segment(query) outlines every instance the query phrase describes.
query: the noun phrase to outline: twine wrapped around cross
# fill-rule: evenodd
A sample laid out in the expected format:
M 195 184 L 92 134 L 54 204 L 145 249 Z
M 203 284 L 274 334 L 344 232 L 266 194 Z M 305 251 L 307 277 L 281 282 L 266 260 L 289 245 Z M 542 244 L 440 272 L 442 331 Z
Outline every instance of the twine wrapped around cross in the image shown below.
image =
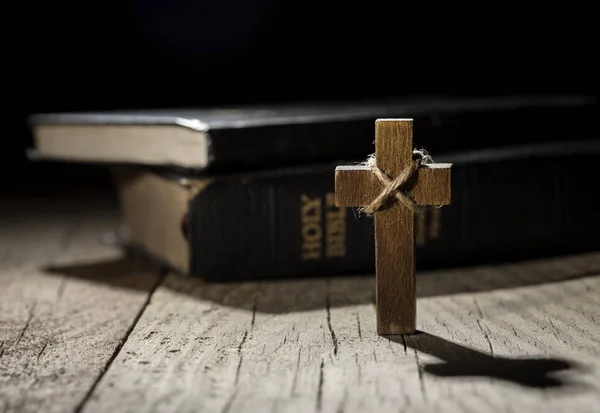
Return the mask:
M 353 166 L 337 166 L 335 173 L 335 193 L 337 206 L 362 207 L 362 212 L 373 214 L 375 229 L 375 257 L 377 333 L 381 335 L 414 333 L 416 326 L 414 219 L 414 213 L 423 206 L 437 206 L 450 204 L 450 164 L 433 163 L 431 158 L 423 151 L 414 151 L 412 139 L 412 119 L 378 119 L 375 123 L 375 156 L 370 156 L 364 164 Z
M 434 162 L 429 154 L 424 150 L 415 149 L 413 152 L 413 159 L 410 165 L 404 168 L 400 174 L 393 180 L 377 166 L 375 154 L 370 155 L 368 159 L 364 163 L 379 180 L 384 188 L 380 193 L 369 205 L 359 208 L 359 211 L 371 215 L 380 208 L 389 197 L 393 195 L 397 200 L 412 211 L 419 211 L 424 208 L 418 205 L 406 194 L 399 190 L 413 175 L 422 164 L 430 164 Z

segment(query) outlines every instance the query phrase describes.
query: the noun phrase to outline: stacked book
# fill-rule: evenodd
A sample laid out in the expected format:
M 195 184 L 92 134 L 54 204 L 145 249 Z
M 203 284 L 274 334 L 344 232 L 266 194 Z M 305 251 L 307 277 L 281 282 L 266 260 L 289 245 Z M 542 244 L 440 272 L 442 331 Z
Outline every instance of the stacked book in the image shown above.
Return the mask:
M 435 162 L 452 162 L 452 204 L 414 216 L 417 269 L 499 262 L 600 249 L 600 198 L 595 193 L 600 150 L 596 100 L 579 96 L 494 98 L 430 98 L 349 103 L 281 105 L 256 107 L 149 110 L 91 113 L 51 113 L 31 115 L 35 160 L 98 163 L 112 169 L 122 208 L 124 240 L 130 246 L 141 249 L 177 271 L 212 281 L 300 277 L 374 272 L 373 221 L 352 209 L 338 208 L 334 201 L 334 167 L 364 161 L 374 150 L 374 126 L 377 118 L 412 118 L 414 122 L 414 144 L 429 151 Z

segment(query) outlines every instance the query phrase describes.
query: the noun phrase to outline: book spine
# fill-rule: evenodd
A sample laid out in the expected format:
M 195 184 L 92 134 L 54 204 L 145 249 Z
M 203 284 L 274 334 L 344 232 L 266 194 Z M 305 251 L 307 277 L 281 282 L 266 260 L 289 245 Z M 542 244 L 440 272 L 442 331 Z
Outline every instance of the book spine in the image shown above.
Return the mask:
M 351 210 L 335 207 L 334 202 L 334 166 L 326 169 L 214 181 L 190 202 L 189 212 L 190 274 L 217 281 L 244 279 L 304 277 L 329 274 L 371 272 L 373 236 L 372 221 L 368 219 L 354 219 Z
M 208 280 L 221 281 L 266 278 L 284 278 L 344 274 L 373 273 L 375 264 L 373 218 L 356 214 L 356 209 L 336 207 L 334 203 L 334 166 L 328 168 L 301 172 L 225 179 L 215 181 L 190 201 L 189 234 L 191 259 L 190 273 Z M 553 156 L 497 162 L 454 164 L 452 171 L 452 201 L 450 205 L 429 210 L 424 214 L 415 216 L 415 241 L 417 270 L 452 266 L 534 258 L 557 254 L 578 252 L 600 248 L 600 222 L 597 218 L 600 200 L 584 181 L 586 176 L 595 176 L 600 155 L 588 154 L 575 157 Z

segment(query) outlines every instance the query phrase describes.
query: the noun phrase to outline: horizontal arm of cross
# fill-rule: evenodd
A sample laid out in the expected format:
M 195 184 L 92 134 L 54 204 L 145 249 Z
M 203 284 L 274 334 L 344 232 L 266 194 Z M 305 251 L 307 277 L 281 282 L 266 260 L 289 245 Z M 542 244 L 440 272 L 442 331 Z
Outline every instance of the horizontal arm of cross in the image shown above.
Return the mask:
M 382 191 L 382 186 L 375 174 L 371 172 L 368 166 L 338 166 L 335 171 L 335 190 L 337 206 L 346 207 L 356 207 L 368 205 Z M 417 172 L 417 176 L 408 192 L 409 196 L 419 205 L 450 205 L 451 196 L 450 175 L 451 164 L 434 163 L 421 165 Z

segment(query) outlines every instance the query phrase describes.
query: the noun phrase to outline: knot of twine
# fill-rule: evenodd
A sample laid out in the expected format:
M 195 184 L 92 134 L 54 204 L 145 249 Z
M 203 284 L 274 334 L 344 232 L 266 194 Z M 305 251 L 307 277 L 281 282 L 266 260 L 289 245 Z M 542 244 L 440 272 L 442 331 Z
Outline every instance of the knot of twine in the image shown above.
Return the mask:
M 370 215 L 379 209 L 390 196 L 394 196 L 399 202 L 414 212 L 422 209 L 408 195 L 400 190 L 400 187 L 406 183 L 418 169 L 421 164 L 426 164 L 433 163 L 431 156 L 423 149 L 419 150 L 415 149 L 413 152 L 413 162 L 403 170 L 396 178 L 392 179 L 377 166 L 375 154 L 370 155 L 364 163 L 379 180 L 383 186 L 383 189 L 377 197 L 367 206 L 360 209 L 360 211 Z

